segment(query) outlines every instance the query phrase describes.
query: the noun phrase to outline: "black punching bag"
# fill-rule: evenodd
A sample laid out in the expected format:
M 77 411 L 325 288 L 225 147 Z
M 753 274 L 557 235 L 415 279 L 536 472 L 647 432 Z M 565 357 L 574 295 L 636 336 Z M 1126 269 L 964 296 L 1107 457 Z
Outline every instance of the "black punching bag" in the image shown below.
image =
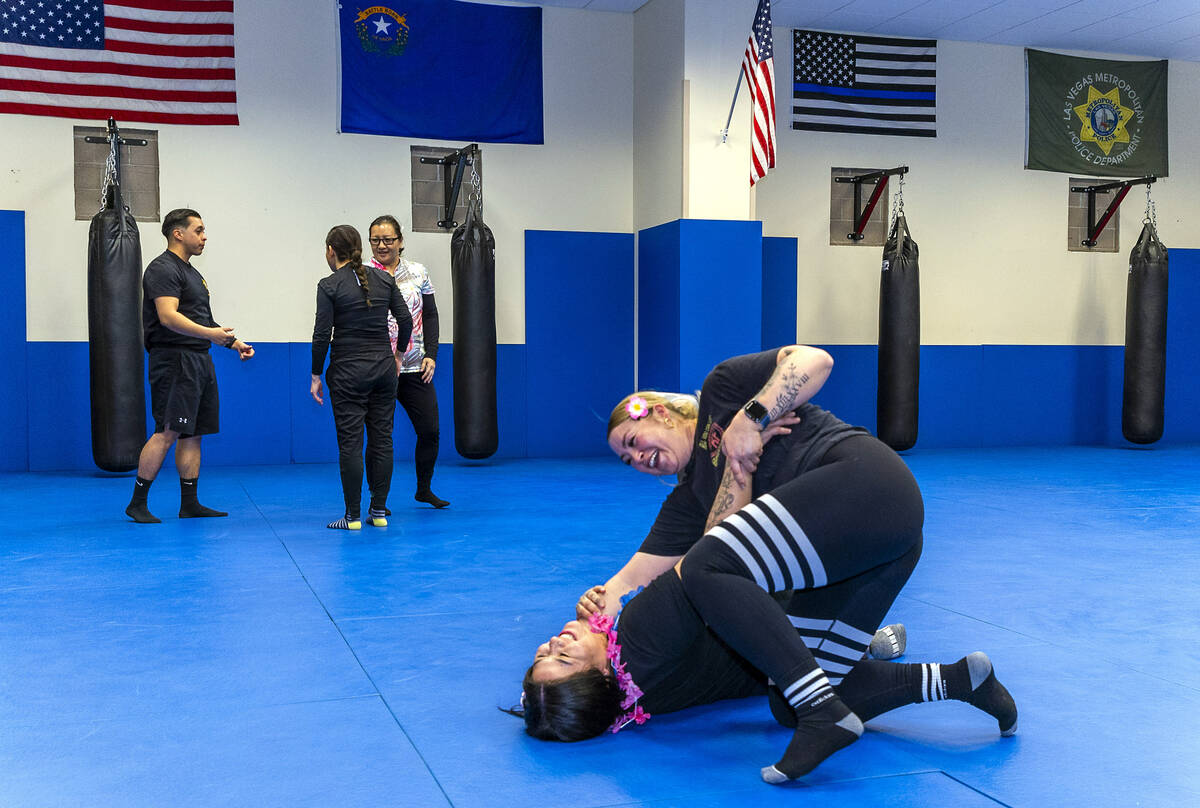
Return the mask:
M 1161 439 L 1164 427 L 1164 414 L 1168 287 L 1168 251 L 1159 239 L 1153 225 L 1147 221 L 1131 253 L 1128 271 L 1122 416 L 1122 431 L 1125 438 L 1133 443 L 1148 444 Z
M 476 203 L 471 202 L 464 223 L 454 231 L 451 244 L 454 311 L 453 344 L 454 413 L 455 447 L 459 454 L 468 459 L 484 459 L 494 454 L 498 447 L 497 395 L 496 391 L 497 353 L 495 290 L 495 241 L 491 230 L 482 220 Z
M 916 443 L 918 428 L 918 396 L 920 353 L 920 303 L 918 261 L 918 246 L 909 233 L 905 217 L 899 214 L 894 222 L 883 251 L 879 307 L 877 420 L 877 436 L 895 451 L 909 449 Z
M 139 235 L 134 217 L 122 206 L 119 192 L 110 196 L 109 204 L 92 218 L 89 231 L 88 264 L 88 310 L 92 450 L 95 464 L 105 471 L 122 472 L 136 469 L 140 451 L 146 439 L 146 411 L 144 389 L 144 358 L 141 309 L 141 259 Z

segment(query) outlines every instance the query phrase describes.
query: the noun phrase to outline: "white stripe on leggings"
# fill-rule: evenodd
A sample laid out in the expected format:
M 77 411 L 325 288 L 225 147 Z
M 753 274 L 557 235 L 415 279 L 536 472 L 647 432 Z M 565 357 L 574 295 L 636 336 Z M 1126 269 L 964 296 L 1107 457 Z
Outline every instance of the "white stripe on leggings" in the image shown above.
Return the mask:
M 831 626 L 831 621 L 826 619 L 815 619 L 802 617 L 789 614 L 788 618 L 792 625 L 799 629 L 805 629 L 823 632 L 830 630 Z
M 831 685 L 825 674 L 821 673 L 820 679 L 815 681 L 806 688 L 790 697 L 788 700 L 793 707 L 798 707 L 815 698 L 822 693 L 832 688 Z
M 783 691 L 785 698 L 789 699 L 794 692 L 804 687 L 815 678 L 823 675 L 822 671 L 818 668 L 811 671 L 795 681 Z
M 862 631 L 841 621 L 836 621 L 832 628 L 832 632 L 844 638 L 854 646 L 861 646 L 862 651 L 868 648 L 875 634 Z
M 705 535 L 714 537 L 723 542 L 734 551 L 752 574 L 757 585 L 764 590 L 769 591 L 767 582 L 760 566 L 754 559 L 736 536 L 718 524 L 709 530 Z
M 792 539 L 800 549 L 804 556 L 813 575 L 813 588 L 824 586 L 828 583 L 827 574 L 815 548 L 802 529 L 785 507 L 775 498 L 769 494 L 765 494 L 756 501 L 771 510 L 789 532 Z M 794 588 L 805 588 L 798 586 Z
M 825 640 L 819 647 L 824 651 L 832 655 L 855 661 L 859 660 L 863 654 L 863 649 L 855 649 L 833 642 L 829 640 Z
M 772 554 L 758 534 L 757 529 L 746 521 L 743 517 L 736 513 L 725 519 L 722 524 L 731 525 L 737 528 L 758 553 L 767 567 L 766 571 L 773 582 L 772 592 L 781 591 L 789 588 L 781 570 Z
M 778 528 L 766 513 L 756 504 L 752 502 L 743 508 L 741 512 L 747 515 L 758 525 L 759 532 L 765 536 L 778 550 L 786 565 L 792 582 L 792 589 L 803 589 L 805 580 L 803 571 L 793 552 Z

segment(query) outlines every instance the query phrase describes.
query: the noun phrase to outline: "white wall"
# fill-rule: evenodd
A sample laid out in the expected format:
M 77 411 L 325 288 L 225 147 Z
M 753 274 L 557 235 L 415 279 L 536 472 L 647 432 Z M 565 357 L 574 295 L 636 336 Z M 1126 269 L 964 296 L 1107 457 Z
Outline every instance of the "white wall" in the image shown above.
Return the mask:
M 1124 340 L 1124 309 L 1128 255 L 1140 231 L 1145 201 L 1144 187 L 1134 188 L 1121 206 L 1120 253 L 1067 253 L 1067 174 L 1023 170 L 1025 104 L 1022 48 L 938 41 L 938 137 L 929 139 L 798 132 L 790 129 L 790 31 L 776 29 L 777 52 L 778 168 L 757 186 L 757 212 L 764 222 L 764 235 L 799 237 L 798 335 L 801 341 L 835 344 L 873 344 L 877 338 L 877 309 L 881 248 L 830 246 L 828 228 L 830 167 L 909 167 L 904 196 L 909 223 L 920 250 L 923 343 L 931 344 L 1121 344 Z M 1159 234 L 1170 249 L 1200 247 L 1200 199 L 1194 191 L 1200 178 L 1200 166 L 1193 156 L 1200 147 L 1200 114 L 1192 100 L 1200 88 L 1200 63 L 1170 62 L 1170 176 L 1151 187 L 1159 211 Z
M 682 217 L 683 158 L 680 146 L 683 135 L 682 83 L 684 75 L 684 0 L 651 0 L 632 15 L 634 20 L 634 129 L 633 142 L 635 227 L 640 230 Z
M 406 229 L 406 255 L 429 266 L 438 292 L 443 334 L 450 338 L 453 320 L 448 235 L 409 233 L 411 218 L 409 147 L 415 140 L 338 133 L 335 13 L 322 0 L 256 0 L 235 5 L 239 127 L 136 126 L 159 129 L 162 210 L 190 206 L 204 215 L 210 243 L 196 263 L 210 283 L 215 316 L 251 341 L 304 341 L 311 337 L 315 282 L 324 274 L 323 237 L 331 225 L 350 221 L 362 230 L 379 212 L 393 212 Z M 497 239 L 497 323 L 500 342 L 524 342 L 524 230 L 549 229 L 631 232 L 633 225 L 633 15 L 550 8 L 544 10 L 544 146 L 484 144 L 485 216 Z M 0 117 L 0 208 L 27 211 L 28 338 L 35 341 L 86 340 L 86 248 L 88 223 L 73 221 L 72 126 L 100 123 L 23 116 Z M 141 225 L 144 261 L 160 252 L 164 243 L 156 223 Z M 393 103 L 404 104 L 403 88 L 396 88 Z M 288 20 L 287 35 L 279 35 L 279 20 Z
M 740 76 L 740 66 L 757 1 L 748 0 L 652 0 L 635 13 L 635 42 L 634 105 L 635 223 L 639 230 L 679 218 L 714 219 L 746 219 L 750 213 L 749 170 L 750 105 L 748 92 L 740 92 L 727 140 L 723 143 L 721 137 Z
M 776 42 L 779 166 L 757 186 L 757 211 L 767 235 L 798 237 L 800 243 L 798 338 L 817 343 L 875 343 L 880 249 L 828 245 L 829 167 L 910 165 L 905 204 L 921 252 L 923 340 L 928 344 L 1120 344 L 1123 340 L 1126 260 L 1140 226 L 1144 192 L 1135 188 L 1122 207 L 1120 254 L 1066 252 L 1066 175 L 1023 170 L 1024 80 L 1021 48 L 941 41 L 938 68 L 938 136 L 935 140 L 799 133 L 790 129 L 791 32 L 778 28 Z M 745 218 L 748 205 L 748 104 L 742 92 L 728 144 L 718 144 L 753 13 L 753 0 L 653 0 L 633 15 L 550 8 L 544 10 L 546 145 L 485 145 L 486 217 L 497 238 L 498 331 L 501 342 L 524 342 L 524 230 L 540 228 L 627 232 L 679 218 L 684 208 L 683 145 L 689 150 L 687 215 L 694 218 Z M 321 0 L 261 0 L 236 4 L 240 127 L 159 127 L 163 210 L 186 204 L 204 213 L 211 244 L 197 264 L 209 279 L 217 316 L 252 341 L 304 341 L 310 336 L 314 283 L 323 274 L 322 239 L 329 226 L 345 221 L 362 227 L 384 210 L 409 223 L 409 144 L 406 139 L 338 134 L 334 12 Z M 27 211 L 29 339 L 86 340 L 86 223 L 73 220 L 71 120 L 4 115 L 0 120 L 0 207 Z M 1170 248 L 1199 247 L 1200 109 L 1192 102 L 1200 87 L 1200 63 L 1170 63 L 1172 175 L 1153 186 L 1162 237 Z M 406 254 L 431 268 L 448 336 L 453 318 L 447 234 L 408 234 Z M 146 261 L 162 248 L 157 225 L 142 226 Z M 682 102 L 685 77 L 691 89 L 686 142 Z M 292 20 L 286 37 L 277 33 L 279 19 Z
M 741 65 L 758 0 L 689 0 L 685 25 L 685 74 L 690 90 L 690 114 L 686 146 L 689 156 L 687 217 L 698 219 L 747 219 L 750 214 L 750 184 L 751 95 L 743 80 L 726 141 L 722 142 L 721 131 L 729 117 L 730 106 L 741 75 Z M 785 64 L 778 57 L 775 64 Z

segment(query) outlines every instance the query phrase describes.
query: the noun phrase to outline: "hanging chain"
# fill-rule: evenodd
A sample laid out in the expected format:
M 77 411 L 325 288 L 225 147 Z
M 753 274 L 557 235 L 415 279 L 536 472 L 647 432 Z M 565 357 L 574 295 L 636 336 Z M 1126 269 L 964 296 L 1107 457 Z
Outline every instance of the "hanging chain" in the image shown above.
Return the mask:
M 100 210 L 104 210 L 107 204 L 107 196 L 110 186 L 115 182 L 116 178 L 117 148 L 117 138 L 110 136 L 110 151 L 105 164 L 105 169 L 100 196 Z
M 892 201 L 892 207 L 888 230 L 889 234 L 895 224 L 898 218 L 904 217 L 904 204 L 903 199 L 904 173 L 897 174 L 897 183 L 896 192 Z
M 1157 232 L 1156 208 L 1151 195 L 1151 187 L 1148 183 L 1146 186 L 1146 209 L 1143 221 L 1143 224 L 1149 223 L 1154 231 Z
M 469 163 L 471 167 L 471 178 L 470 176 L 471 190 L 468 199 L 468 204 L 474 202 L 478 204 L 479 210 L 482 210 L 482 198 L 481 179 L 479 174 L 476 169 L 476 162 L 478 158 L 477 153 L 469 158 Z

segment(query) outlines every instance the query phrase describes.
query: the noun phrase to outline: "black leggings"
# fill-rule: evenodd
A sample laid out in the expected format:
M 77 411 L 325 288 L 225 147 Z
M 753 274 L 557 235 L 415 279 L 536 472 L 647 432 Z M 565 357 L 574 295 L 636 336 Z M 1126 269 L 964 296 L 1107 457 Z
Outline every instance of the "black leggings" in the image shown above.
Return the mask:
M 396 390 L 396 399 L 405 410 L 413 426 L 416 435 L 415 466 L 418 490 L 429 489 L 439 451 L 439 419 L 435 385 L 423 381 L 419 372 L 399 373 Z
M 356 518 L 360 515 L 363 469 L 363 434 L 365 425 L 367 438 L 366 453 L 366 473 L 371 495 L 371 508 L 385 508 L 393 470 L 392 431 L 395 402 L 394 394 L 395 362 L 389 353 L 376 358 L 366 357 L 339 358 L 330 363 L 326 376 L 337 434 L 341 478 L 347 515 Z
M 823 661 L 842 660 L 842 675 L 854 665 L 919 558 L 924 510 L 919 488 L 903 460 L 875 437 L 863 435 L 845 439 L 829 450 L 819 466 L 779 486 L 712 528 L 686 555 L 680 571 L 686 593 L 705 621 L 727 644 L 778 684 L 794 708 L 816 705 L 828 697 L 832 687 L 805 641 L 827 648 Z M 786 615 L 770 594 L 794 589 Z

